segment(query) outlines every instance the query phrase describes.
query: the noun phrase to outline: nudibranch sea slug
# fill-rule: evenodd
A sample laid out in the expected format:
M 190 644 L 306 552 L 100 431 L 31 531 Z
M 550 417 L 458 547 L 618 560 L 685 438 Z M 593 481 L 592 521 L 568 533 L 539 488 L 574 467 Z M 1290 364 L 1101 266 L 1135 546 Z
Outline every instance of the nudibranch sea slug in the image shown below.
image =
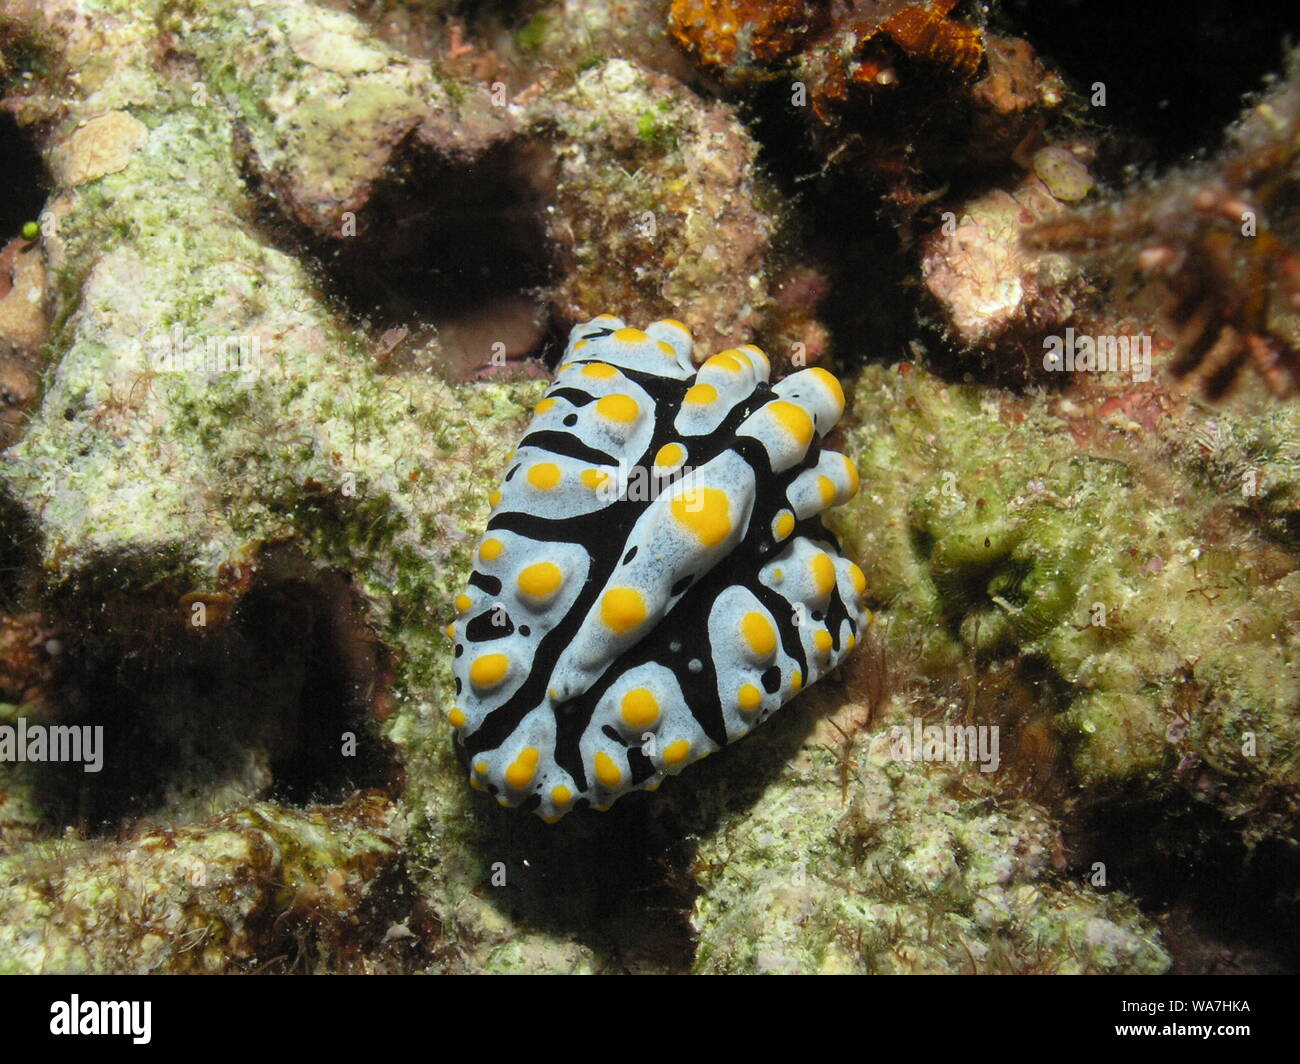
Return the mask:
M 553 383 L 509 462 L 503 484 L 490 497 L 491 515 L 452 626 L 456 703 L 449 713 L 473 785 L 508 805 L 529 807 L 550 822 L 588 803 L 602 810 L 628 791 L 648 788 L 744 735 L 805 687 L 829 672 L 853 649 L 866 622 L 865 577 L 821 523 L 821 512 L 854 496 L 858 473 L 850 459 L 819 444 L 843 412 L 844 396 L 837 378 L 821 368 L 803 369 L 770 386 L 768 358 L 752 344 L 722 352 L 695 367 L 691 332 L 677 320 L 659 320 L 641 331 L 608 314 L 574 327 Z

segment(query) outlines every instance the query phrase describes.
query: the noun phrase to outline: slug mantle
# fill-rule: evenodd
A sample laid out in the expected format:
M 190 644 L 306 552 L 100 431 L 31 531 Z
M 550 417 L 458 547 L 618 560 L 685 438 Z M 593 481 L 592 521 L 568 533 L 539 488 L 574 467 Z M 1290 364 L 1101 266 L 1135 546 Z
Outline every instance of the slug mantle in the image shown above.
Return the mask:
M 864 576 L 822 524 L 820 513 L 851 498 L 858 488 L 858 471 L 847 457 L 819 444 L 844 411 L 840 382 L 822 368 L 804 369 L 770 386 L 767 356 L 752 344 L 717 354 L 695 369 L 690 332 L 679 322 L 662 319 L 639 331 L 609 314 L 574 327 L 556 377 L 509 462 L 467 585 L 454 604 L 456 706 L 449 713 L 473 786 L 552 821 L 585 804 L 604 809 L 630 790 L 658 788 L 660 781 L 744 735 L 850 653 L 866 620 Z

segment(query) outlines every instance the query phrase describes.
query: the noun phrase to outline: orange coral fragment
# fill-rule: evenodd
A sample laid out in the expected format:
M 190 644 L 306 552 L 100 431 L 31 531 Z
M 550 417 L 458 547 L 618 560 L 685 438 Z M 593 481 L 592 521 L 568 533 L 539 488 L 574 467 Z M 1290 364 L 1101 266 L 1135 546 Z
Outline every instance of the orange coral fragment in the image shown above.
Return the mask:
M 769 64 L 789 56 L 801 46 L 809 29 L 821 20 L 825 5 L 811 0 L 673 0 L 669 13 L 669 28 L 676 41 L 703 66 L 719 72 L 726 71 L 738 58 L 741 63 Z
M 936 0 L 932 3 L 910 6 L 886 21 L 880 28 L 909 58 L 942 67 L 964 80 L 973 79 L 983 58 L 983 35 L 979 29 L 948 18 L 958 0 Z

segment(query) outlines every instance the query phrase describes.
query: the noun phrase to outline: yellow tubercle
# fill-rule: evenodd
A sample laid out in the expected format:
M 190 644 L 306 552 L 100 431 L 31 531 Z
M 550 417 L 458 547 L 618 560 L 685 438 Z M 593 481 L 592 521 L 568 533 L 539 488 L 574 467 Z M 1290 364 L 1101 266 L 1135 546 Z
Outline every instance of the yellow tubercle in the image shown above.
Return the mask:
M 522 750 L 516 758 L 507 768 L 505 774 L 505 781 L 507 786 L 517 789 L 525 788 L 530 784 L 535 776 L 540 754 L 536 747 L 527 747 Z
M 621 635 L 627 633 L 645 621 L 647 613 L 643 595 L 634 588 L 613 588 L 605 593 L 601 601 L 601 619 L 610 630 Z
M 814 431 L 813 421 L 809 415 L 802 407 L 785 400 L 775 400 L 768 404 L 768 409 L 784 431 L 802 447 L 806 448 L 811 441 Z
M 670 513 L 678 525 L 692 533 L 706 549 L 715 547 L 730 535 L 733 527 L 730 516 L 730 501 L 726 492 L 717 488 L 688 487 L 678 493 L 670 502 Z
M 528 481 L 534 488 L 544 491 L 549 491 L 556 487 L 562 480 L 562 472 L 559 466 L 550 462 L 539 462 L 530 467 L 527 474 Z
M 643 687 L 630 690 L 621 700 L 620 713 L 624 722 L 633 729 L 644 729 L 656 723 L 660 715 L 660 705 L 652 692 Z
M 821 596 L 829 595 L 831 591 L 835 586 L 835 572 L 834 565 L 830 557 L 826 552 L 822 551 L 814 555 L 810 563 L 810 567 L 814 585 Z
M 753 610 L 743 616 L 741 622 L 741 634 L 752 653 L 761 660 L 769 659 L 776 651 L 776 631 L 768 617 Z
M 520 572 L 517 578 L 517 586 L 521 595 L 535 604 L 540 604 L 550 600 L 563 585 L 564 575 L 559 566 L 552 562 L 544 561 L 529 566 Z
M 596 413 L 607 420 L 622 424 L 629 424 L 636 421 L 641 413 L 639 404 L 629 395 L 619 393 L 605 396 L 598 400 L 596 404 Z
M 686 740 L 677 740 L 667 745 L 663 751 L 663 760 L 670 765 L 678 765 L 685 761 L 690 751 L 690 743 Z
M 509 672 L 509 660 L 504 654 L 495 653 L 479 656 L 470 666 L 470 682 L 478 690 L 488 690 L 500 685 L 506 678 Z
M 603 786 L 612 789 L 618 787 L 622 782 L 622 774 L 616 763 L 604 751 L 600 751 L 595 755 L 594 764 L 596 777 Z

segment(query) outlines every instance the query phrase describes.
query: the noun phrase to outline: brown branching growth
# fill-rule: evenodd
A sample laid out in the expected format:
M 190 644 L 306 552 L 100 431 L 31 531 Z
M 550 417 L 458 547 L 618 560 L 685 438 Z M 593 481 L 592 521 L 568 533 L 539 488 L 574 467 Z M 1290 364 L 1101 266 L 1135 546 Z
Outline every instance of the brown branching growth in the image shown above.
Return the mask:
M 1267 91 L 1229 132 L 1227 148 L 1211 161 L 1171 173 L 1107 203 L 1047 220 L 1027 231 L 1025 243 L 1036 249 L 1075 253 L 1114 270 L 1135 266 L 1142 277 L 1161 286 L 1167 297 L 1161 314 L 1174 336 L 1170 371 L 1216 399 L 1228 390 L 1243 367 L 1249 365 L 1277 398 L 1290 396 L 1300 388 L 1300 356 L 1295 335 L 1288 335 L 1280 316 L 1300 312 L 1300 68 L 1300 50 L 1292 53 L 1286 75 Z

